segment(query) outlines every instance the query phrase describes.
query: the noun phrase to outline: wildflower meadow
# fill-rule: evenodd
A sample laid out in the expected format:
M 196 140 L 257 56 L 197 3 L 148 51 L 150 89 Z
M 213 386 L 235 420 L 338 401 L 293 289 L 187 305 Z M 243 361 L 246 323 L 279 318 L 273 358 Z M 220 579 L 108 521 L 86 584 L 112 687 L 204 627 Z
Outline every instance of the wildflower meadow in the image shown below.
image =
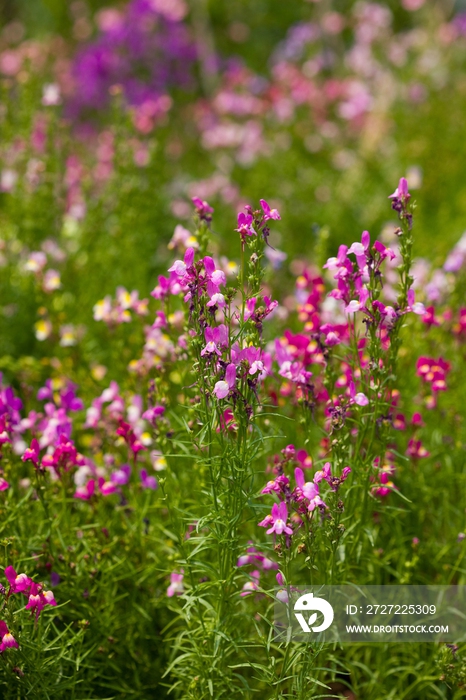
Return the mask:
M 312 0 L 244 2 L 240 0 L 130 0 L 108 4 L 100 0 L 14 0 L 0 4 L 0 697 L 5 699 L 266 700 L 457 700 L 466 697 L 466 628 L 456 641 L 330 642 L 315 634 L 295 640 L 290 626 L 277 627 L 277 605 L 291 606 L 292 594 L 311 586 L 466 586 L 466 386 L 462 381 L 466 351 L 466 136 L 466 3 L 443 0 Z

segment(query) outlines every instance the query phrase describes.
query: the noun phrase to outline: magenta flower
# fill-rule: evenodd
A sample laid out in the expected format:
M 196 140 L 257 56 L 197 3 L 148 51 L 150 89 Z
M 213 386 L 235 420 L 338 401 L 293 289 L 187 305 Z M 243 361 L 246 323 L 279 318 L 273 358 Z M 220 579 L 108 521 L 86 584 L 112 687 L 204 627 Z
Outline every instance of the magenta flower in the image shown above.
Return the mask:
M 363 287 L 360 292 L 359 296 L 359 300 L 353 300 L 347 305 L 345 309 L 346 313 L 355 313 L 360 310 L 364 309 L 366 303 L 369 297 L 369 290 Z
M 243 597 L 251 594 L 259 589 L 260 577 L 260 570 L 255 570 L 251 572 L 251 580 L 245 583 L 243 586 L 242 592 L 240 594 L 241 597 Z
M 380 482 L 380 486 L 375 488 L 375 495 L 381 497 L 385 497 L 389 495 L 392 491 L 396 489 L 394 482 L 390 480 L 391 473 L 388 471 L 381 471 L 379 478 Z
M 28 589 L 33 585 L 33 581 L 24 573 L 18 574 L 12 566 L 8 566 L 5 570 L 5 575 L 10 585 L 10 593 L 15 594 L 13 593 L 24 592 Z
M 450 364 L 442 358 L 437 359 L 421 356 L 418 360 L 416 365 L 417 373 L 426 383 L 431 383 L 433 392 L 444 391 L 447 389 L 446 380 L 446 376 L 450 369 Z
M 84 500 L 89 500 L 93 495 L 95 491 L 95 479 L 90 479 L 86 484 L 77 488 L 73 496 L 74 498 L 78 498 Z
M 140 474 L 141 482 L 144 489 L 148 489 L 155 490 L 159 487 L 156 479 L 154 476 L 148 474 L 147 470 L 141 468 Z
M 0 620 L 0 640 L 1 638 L 0 647 L 0 654 L 8 648 L 18 648 L 19 646 L 17 642 L 9 631 L 8 627 L 4 621 Z
M 279 213 L 277 209 L 271 209 L 267 202 L 260 198 L 260 203 L 264 213 L 263 219 L 263 223 L 271 219 L 274 220 L 280 220 L 281 218 Z
M 404 200 L 409 200 L 410 196 L 408 189 L 408 184 L 406 178 L 402 177 L 399 181 L 398 187 L 393 194 L 388 197 L 394 200 L 399 199 Z
M 201 220 L 208 222 L 212 221 L 212 214 L 214 210 L 207 202 L 197 197 L 192 197 L 192 201 L 194 205 L 196 212 Z
M 31 443 L 30 447 L 26 449 L 22 457 L 22 461 L 26 462 L 27 461 L 31 461 L 36 468 L 38 466 L 39 458 L 39 450 L 40 452 L 39 444 L 36 438 L 34 438 Z
M 411 195 L 408 190 L 408 184 L 406 178 L 401 178 L 398 186 L 394 193 L 388 197 L 392 200 L 392 209 L 398 213 L 401 219 L 406 219 L 409 229 L 411 229 L 412 223 L 412 215 L 408 210 L 408 203 Z
M 274 533 L 278 535 L 284 534 L 292 535 L 293 531 L 291 527 L 287 525 L 288 513 L 286 502 L 282 502 L 279 504 L 275 503 L 272 508 L 271 515 L 259 524 L 261 526 L 265 526 L 272 525 L 267 531 L 268 534 Z M 267 520 L 269 521 L 264 525 L 264 524 Z
M 331 471 L 331 466 L 330 462 L 326 462 L 321 470 L 317 471 L 314 476 L 314 481 L 317 485 L 320 481 L 324 479 L 330 483 L 330 480 L 332 476 Z
M 429 451 L 423 446 L 420 440 L 416 440 L 412 437 L 409 441 L 408 446 L 406 452 L 407 455 L 414 459 L 426 458 L 430 455 Z
M 41 612 L 46 605 L 56 606 L 56 602 L 52 591 L 43 591 L 41 586 L 38 584 L 32 583 L 27 604 L 24 608 L 36 612 L 36 621 Z
M 415 301 L 415 293 L 413 288 L 408 291 L 408 306 L 407 311 L 411 311 L 415 314 L 418 314 L 418 316 L 422 316 L 426 313 L 426 309 L 424 305 L 419 301 Z M 432 308 L 434 307 L 429 307 Z
M 273 492 L 279 493 L 285 490 L 285 489 L 289 484 L 289 478 L 285 475 L 279 475 L 276 479 L 268 481 L 267 485 L 262 489 L 261 494 L 267 494 Z
M 2 477 L 0 477 L 0 492 L 3 491 L 7 490 L 9 487 L 9 482 L 5 479 Z
M 143 419 L 147 420 L 153 424 L 155 424 L 158 418 L 159 418 L 163 415 L 165 411 L 164 407 L 160 405 L 156 405 L 149 408 L 141 415 Z
M 314 478 L 314 482 L 305 482 L 303 470 L 299 467 L 295 469 L 295 477 L 297 485 L 296 494 L 297 501 L 308 500 L 307 508 L 311 512 L 318 506 L 326 507 L 326 505 L 319 495 L 319 487 Z
M 99 489 L 102 495 L 107 496 L 115 493 L 120 490 L 115 483 L 111 481 L 106 481 L 103 477 L 99 477 Z
M 361 270 L 365 267 L 367 263 L 367 259 L 369 255 L 370 235 L 368 231 L 364 231 L 361 238 L 361 242 L 354 242 L 348 250 L 346 254 L 355 254 L 358 266 Z
M 232 363 L 228 363 L 225 374 L 225 379 L 220 381 L 216 382 L 213 392 L 217 399 L 223 399 L 227 397 L 230 392 L 234 387 L 236 382 L 236 366 Z
M 167 596 L 172 597 L 175 595 L 182 595 L 184 592 L 183 580 L 184 578 L 184 572 L 182 568 L 180 573 L 173 572 L 170 576 L 170 584 L 167 589 Z
M 193 265 L 194 259 L 194 248 L 188 248 L 185 253 L 183 261 L 177 259 L 172 266 L 167 270 L 176 274 L 177 276 L 182 278 L 186 276 L 188 272 Z
M 210 355 L 214 353 L 221 357 L 221 352 L 218 347 L 226 347 L 228 344 L 228 330 L 224 323 L 220 325 L 214 328 L 209 326 L 205 328 L 204 335 L 205 335 L 206 345 L 201 352 L 201 356 Z
M 330 462 L 326 462 L 321 470 L 317 471 L 314 477 L 314 481 L 316 484 L 325 479 L 330 486 L 332 491 L 336 492 L 342 482 L 344 482 L 351 472 L 352 471 L 350 467 L 343 468 L 342 472 L 340 477 L 332 475 L 331 466 Z
M 383 245 L 380 241 L 376 240 L 374 244 L 374 249 L 379 253 L 381 261 L 387 258 L 393 261 L 396 257 L 396 254 L 389 248 Z
M 246 214 L 240 211 L 237 218 L 238 222 L 238 226 L 235 231 L 239 232 L 242 238 L 246 236 L 252 236 L 257 234 L 252 225 L 253 223 L 253 216 L 250 214 Z

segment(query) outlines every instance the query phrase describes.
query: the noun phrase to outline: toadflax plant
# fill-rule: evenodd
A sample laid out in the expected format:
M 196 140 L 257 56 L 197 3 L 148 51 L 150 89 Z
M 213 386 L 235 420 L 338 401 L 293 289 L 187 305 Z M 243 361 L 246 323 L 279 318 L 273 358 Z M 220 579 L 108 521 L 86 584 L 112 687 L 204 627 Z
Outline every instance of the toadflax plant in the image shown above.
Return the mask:
M 313 663 L 309 654 L 304 662 L 301 646 L 272 649 L 270 604 L 274 570 L 282 599 L 290 584 L 304 581 L 327 583 L 347 581 L 352 566 L 341 567 L 346 548 L 350 562 L 358 563 L 365 529 L 373 516 L 374 505 L 396 488 L 392 479 L 395 469 L 389 446 L 398 393 L 395 387 L 401 327 L 408 312 L 424 314 L 424 305 L 415 302 L 411 286 L 412 208 L 405 178 L 390 199 L 401 220 L 395 234 L 402 243 L 397 253 L 364 232 L 360 243 L 340 247 L 338 256 L 325 264 L 336 284 L 327 297 L 334 309 L 333 320 L 324 309 L 322 279 L 309 277 L 302 286 L 312 288 L 298 315 L 305 321 L 304 332 L 265 342 L 263 322 L 279 307 L 263 290 L 263 262 L 270 222 L 280 220 L 279 213 L 261 199 L 261 210 L 247 206 L 238 216 L 237 232 L 241 261 L 235 284 L 226 285 L 226 275 L 200 245 L 187 248 L 184 257 L 169 267 L 170 278 L 162 278 L 154 295 L 164 300 L 163 323 L 168 319 L 170 294 L 181 298 L 185 307 L 185 333 L 179 341 L 189 361 L 180 382 L 189 393 L 183 396 L 176 418 L 190 440 L 190 494 L 176 493 L 177 482 L 169 475 L 161 483 L 174 532 L 176 569 L 171 576 L 168 596 L 179 599 L 177 634 L 173 639 L 173 659 L 169 669 L 184 697 L 228 697 L 241 690 L 249 694 L 253 677 L 259 676 L 264 686 L 276 688 L 272 697 L 309 697 L 305 678 Z M 267 468 L 271 476 L 264 487 L 258 472 L 272 442 L 277 380 L 282 394 L 302 412 L 300 439 L 310 450 L 288 444 Z M 199 228 L 195 240 L 205 240 L 213 209 L 205 202 L 195 200 Z M 384 266 L 399 257 L 399 289 L 384 289 Z M 272 507 L 256 525 L 265 528 L 266 542 L 258 530 L 248 543 L 245 530 L 273 497 Z M 357 516 L 358 528 L 346 533 L 345 520 Z M 249 567 L 249 578 L 241 587 L 242 567 Z M 255 614 L 245 598 L 254 599 L 261 612 Z

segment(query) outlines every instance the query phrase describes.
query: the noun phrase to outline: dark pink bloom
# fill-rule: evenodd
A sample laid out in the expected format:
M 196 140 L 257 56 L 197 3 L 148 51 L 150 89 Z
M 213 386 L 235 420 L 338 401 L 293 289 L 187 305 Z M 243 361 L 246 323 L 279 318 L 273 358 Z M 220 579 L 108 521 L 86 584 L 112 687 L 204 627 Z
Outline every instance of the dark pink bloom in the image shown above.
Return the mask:
M 238 227 L 235 231 L 239 232 L 242 238 L 246 236 L 252 236 L 257 234 L 253 227 L 253 216 L 250 214 L 246 214 L 241 211 L 238 215 Z
M 447 389 L 446 383 L 446 376 L 450 369 L 450 364 L 442 358 L 437 359 L 421 356 L 418 360 L 416 365 L 417 373 L 426 383 L 431 383 L 433 392 L 444 391 Z
M 89 500 L 93 495 L 95 491 L 95 479 L 90 479 L 86 484 L 77 488 L 73 496 L 74 498 L 78 498 L 84 500 Z
M 56 602 L 52 591 L 43 591 L 41 586 L 38 584 L 32 583 L 27 604 L 24 609 L 35 611 L 37 620 L 41 612 L 46 605 L 56 606 Z
M 435 318 L 435 310 L 434 306 L 430 306 L 425 309 L 425 313 L 422 317 L 422 322 L 426 324 L 426 325 L 433 326 L 433 325 L 438 326 L 440 325 L 440 321 Z
M 408 442 L 408 447 L 406 451 L 406 454 L 414 459 L 418 459 L 428 457 L 430 454 L 426 448 L 422 444 L 420 440 L 416 440 L 413 438 Z
M 39 460 L 39 450 L 40 452 L 39 444 L 36 438 L 34 438 L 31 443 L 30 447 L 26 449 L 22 457 L 23 462 L 30 461 L 37 467 Z
M 10 593 L 24 592 L 29 589 L 33 582 L 25 573 L 17 574 L 15 570 L 12 566 L 8 566 L 5 570 L 5 575 L 10 585 Z
M 374 488 L 374 494 L 380 497 L 384 497 L 390 494 L 396 487 L 394 483 L 390 479 L 391 471 L 382 470 L 379 475 L 380 486 Z
M 2 653 L 8 648 L 18 648 L 19 646 L 17 642 L 12 635 L 4 621 L 0 621 L 0 653 Z
M 266 486 L 262 489 L 261 494 L 267 494 L 272 492 L 279 493 L 283 491 L 289 484 L 289 479 L 284 475 L 280 475 L 275 479 L 269 481 Z

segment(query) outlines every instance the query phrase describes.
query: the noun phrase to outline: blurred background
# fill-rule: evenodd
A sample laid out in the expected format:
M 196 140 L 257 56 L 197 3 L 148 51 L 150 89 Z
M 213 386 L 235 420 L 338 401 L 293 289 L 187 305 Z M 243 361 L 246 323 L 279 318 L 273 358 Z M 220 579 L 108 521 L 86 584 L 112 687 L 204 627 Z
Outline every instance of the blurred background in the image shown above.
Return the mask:
M 464 118 L 466 107 L 466 1 L 434 0 L 371 2 L 344 0 L 255 0 L 133 0 L 113 4 L 99 0 L 0 0 L 0 70 L 0 369 L 9 373 L 40 371 L 45 362 L 63 363 L 70 370 L 107 366 L 122 358 L 130 362 L 140 338 L 129 322 L 117 330 L 110 351 L 99 315 L 114 296 L 135 290 L 146 299 L 192 224 L 192 196 L 207 200 L 214 207 L 213 238 L 217 254 L 237 258 L 236 211 L 263 198 L 280 209 L 282 218 L 272 230 L 270 255 L 275 283 L 281 284 L 297 272 L 301 258 L 320 264 L 343 244 L 359 239 L 363 228 L 378 237 L 393 219 L 387 197 L 405 175 L 416 200 L 416 255 L 425 259 L 425 266 L 441 264 L 466 227 L 466 196 Z

